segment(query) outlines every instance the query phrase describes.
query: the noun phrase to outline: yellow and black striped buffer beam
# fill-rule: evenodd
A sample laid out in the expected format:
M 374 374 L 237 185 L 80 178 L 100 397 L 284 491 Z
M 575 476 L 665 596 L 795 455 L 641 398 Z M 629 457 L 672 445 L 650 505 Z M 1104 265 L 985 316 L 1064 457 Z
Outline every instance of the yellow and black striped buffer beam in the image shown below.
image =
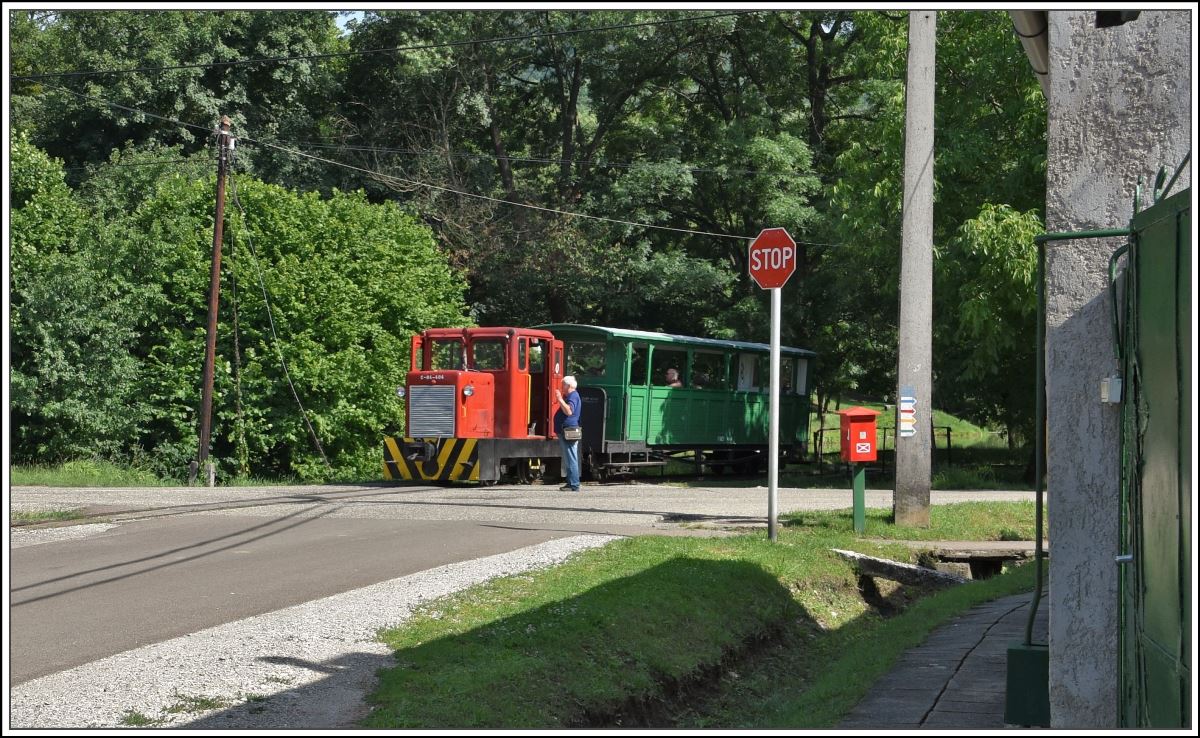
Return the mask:
M 421 439 L 406 438 L 400 439 L 389 437 L 384 440 L 384 475 L 387 480 L 398 481 L 479 481 L 478 439 L 441 438 Z M 406 458 L 404 449 L 427 443 L 434 446 L 435 452 L 428 460 L 423 453 L 417 458 Z

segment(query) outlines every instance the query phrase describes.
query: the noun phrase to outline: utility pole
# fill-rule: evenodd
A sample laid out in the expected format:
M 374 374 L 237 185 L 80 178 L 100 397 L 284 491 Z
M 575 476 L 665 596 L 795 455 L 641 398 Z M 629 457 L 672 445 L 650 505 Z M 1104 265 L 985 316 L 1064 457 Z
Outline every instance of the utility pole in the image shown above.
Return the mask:
M 936 11 L 910 11 L 908 41 L 901 280 L 900 288 L 896 463 L 893 513 L 895 524 L 927 528 L 930 523 L 931 451 L 932 445 L 931 408 L 932 318 L 934 111 Z
M 218 162 L 215 215 L 208 312 L 206 355 L 202 383 L 202 401 L 198 459 L 193 464 L 189 474 L 189 484 L 193 483 L 200 468 L 206 468 L 207 486 L 215 487 L 215 470 L 211 462 L 206 464 L 208 459 L 211 435 L 211 419 L 220 282 L 221 249 L 223 236 L 223 222 L 225 198 L 225 179 L 234 138 L 230 136 L 231 118 L 222 115 L 220 130 L 218 134 Z

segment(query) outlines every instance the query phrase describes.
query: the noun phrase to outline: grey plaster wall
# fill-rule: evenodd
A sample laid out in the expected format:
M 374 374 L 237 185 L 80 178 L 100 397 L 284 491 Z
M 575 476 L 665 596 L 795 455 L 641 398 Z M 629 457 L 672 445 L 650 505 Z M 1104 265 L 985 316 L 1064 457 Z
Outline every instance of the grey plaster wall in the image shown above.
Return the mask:
M 1108 728 L 1117 726 L 1117 580 L 1119 477 L 1119 407 L 1100 403 L 1100 379 L 1118 371 L 1112 348 L 1107 278 L 1108 256 L 1123 243 L 1120 239 L 1066 241 L 1047 244 L 1047 335 L 1048 489 L 1050 557 L 1050 697 L 1053 728 Z M 1160 166 L 1174 168 L 1191 147 L 1191 11 L 1143 11 L 1137 20 L 1115 28 L 1095 29 L 1093 11 L 1050 11 L 1049 16 L 1050 92 L 1048 100 L 1047 232 L 1127 227 L 1138 175 L 1145 177 L 1147 193 Z M 1174 189 L 1190 186 L 1190 166 Z

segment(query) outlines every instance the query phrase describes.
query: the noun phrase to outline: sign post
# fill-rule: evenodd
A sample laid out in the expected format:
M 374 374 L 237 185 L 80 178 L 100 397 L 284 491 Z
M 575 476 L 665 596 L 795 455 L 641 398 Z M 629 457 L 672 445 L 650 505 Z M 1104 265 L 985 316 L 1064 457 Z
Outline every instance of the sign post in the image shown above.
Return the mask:
M 855 462 L 851 464 L 853 496 L 853 527 L 856 533 L 865 533 L 865 467 L 861 464 Z
M 768 461 L 768 535 L 771 541 L 776 541 L 778 536 L 778 497 L 780 352 L 781 289 L 796 269 L 796 244 L 784 228 L 769 228 L 761 231 L 749 246 L 748 262 L 750 277 L 763 289 L 770 290 L 771 294 L 769 434 Z

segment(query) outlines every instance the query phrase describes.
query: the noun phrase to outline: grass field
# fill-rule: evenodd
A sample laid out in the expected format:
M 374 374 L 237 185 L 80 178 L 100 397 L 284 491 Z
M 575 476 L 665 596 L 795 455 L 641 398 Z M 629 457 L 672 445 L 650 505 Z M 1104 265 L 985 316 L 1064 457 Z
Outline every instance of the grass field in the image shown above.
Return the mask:
M 78 460 L 55 465 L 15 465 L 10 468 L 10 484 L 21 486 L 105 487 L 142 487 L 165 486 L 171 484 L 157 478 L 153 473 L 141 469 L 119 466 L 106 461 Z
M 1019 567 L 1001 576 L 936 593 L 880 582 L 890 616 L 866 601 L 852 568 L 829 550 L 841 548 L 912 562 L 916 553 L 894 540 L 916 537 L 915 531 L 890 525 L 881 511 L 870 514 L 866 538 L 854 537 L 849 511 L 798 514 L 787 519 L 776 544 L 757 534 L 725 538 L 638 537 L 580 553 L 561 566 L 497 580 L 423 606 L 406 625 L 380 634 L 396 652 L 397 667 L 383 671 L 365 726 L 374 728 L 553 729 L 596 727 L 759 728 L 828 728 L 847 712 L 905 648 L 918 644 L 937 623 L 977 602 L 1032 588 L 1032 567 Z M 953 505 L 937 508 L 927 537 L 998 539 L 1019 530 L 1032 536 L 1032 504 Z

